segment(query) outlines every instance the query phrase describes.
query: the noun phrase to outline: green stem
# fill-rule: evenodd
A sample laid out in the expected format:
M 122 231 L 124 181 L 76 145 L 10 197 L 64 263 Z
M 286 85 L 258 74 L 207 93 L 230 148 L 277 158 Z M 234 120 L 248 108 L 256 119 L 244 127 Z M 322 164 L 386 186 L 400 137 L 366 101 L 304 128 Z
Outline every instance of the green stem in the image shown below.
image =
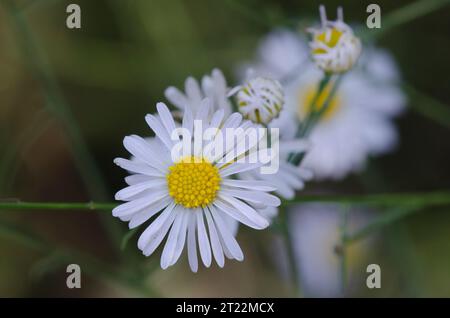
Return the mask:
M 319 113 L 322 114 L 323 113 L 323 109 L 328 107 L 328 100 L 332 98 L 332 95 L 334 95 L 336 90 L 334 85 L 324 104 L 320 110 L 315 110 L 318 108 L 317 104 L 324 91 L 329 84 L 332 78 L 330 74 L 325 73 L 319 83 L 315 94 L 308 108 L 308 114 L 304 121 L 300 125 L 296 133 L 296 137 L 301 138 L 307 137 L 318 119 L 316 119 Z M 291 153 L 287 161 L 298 166 L 303 159 L 304 155 L 303 153 Z
M 300 297 L 302 294 L 300 278 L 300 274 L 298 270 L 294 248 L 288 225 L 289 224 L 288 215 L 287 211 L 282 207 L 280 207 L 279 212 L 279 217 L 278 221 L 280 222 L 280 229 L 283 236 L 283 239 L 285 243 L 290 272 L 291 279 L 295 288 L 294 292 L 295 296 Z
M 309 202 L 325 202 L 338 203 L 359 204 L 381 206 L 416 206 L 420 207 L 434 205 L 445 205 L 450 204 L 450 192 L 448 189 L 443 191 L 438 191 L 426 193 L 409 193 L 387 194 L 352 195 L 303 195 L 288 201 L 286 200 L 281 203 L 286 205 Z
M 0 202 L 0 209 L 15 210 L 73 210 L 84 211 L 100 210 L 110 212 L 118 204 L 114 203 L 103 203 L 85 202 L 87 203 L 79 202 L 81 203 L 73 202 L 29 202 L 13 201 L 11 202 Z
M 386 212 L 364 227 L 356 232 L 352 234 L 346 236 L 344 241 L 346 245 L 360 240 L 361 239 L 366 237 L 370 234 L 383 228 L 397 221 L 415 213 L 421 210 L 422 206 L 418 206 L 406 208 L 404 207 L 395 209 L 390 212 Z
M 348 273 L 348 269 L 347 254 L 345 241 L 347 236 L 347 232 L 348 218 L 349 207 L 345 204 L 341 207 L 341 226 L 340 224 L 341 242 L 339 251 L 340 253 L 340 257 L 341 279 L 341 286 L 342 294 L 345 295 L 347 288 Z
M 442 190 L 426 193 L 407 193 L 385 194 L 351 195 L 303 195 L 290 200 L 283 200 L 281 207 L 297 204 L 311 202 L 350 204 L 377 206 L 392 206 L 415 207 L 420 207 L 440 205 L 446 205 L 450 204 L 450 190 Z M 119 203 L 111 202 L 34 202 L 12 201 L 0 201 L 0 210 L 84 210 L 88 211 L 97 210 L 103 210 L 109 212 Z
M 44 112 L 40 109 L 33 117 L 33 119 L 26 129 L 21 132 L 13 144 L 12 144 L 4 150 L 0 162 L 0 192 L 6 193 L 9 191 L 19 167 L 20 162 L 17 159 L 19 151 L 26 152 L 31 145 L 35 142 L 48 127 L 51 121 L 50 119 L 44 116 Z
M 448 106 L 444 104 L 432 97 L 419 91 L 412 86 L 404 82 L 402 85 L 403 88 L 411 98 L 411 102 L 409 104 L 411 108 L 422 115 L 427 117 L 448 128 L 450 128 L 450 110 Z

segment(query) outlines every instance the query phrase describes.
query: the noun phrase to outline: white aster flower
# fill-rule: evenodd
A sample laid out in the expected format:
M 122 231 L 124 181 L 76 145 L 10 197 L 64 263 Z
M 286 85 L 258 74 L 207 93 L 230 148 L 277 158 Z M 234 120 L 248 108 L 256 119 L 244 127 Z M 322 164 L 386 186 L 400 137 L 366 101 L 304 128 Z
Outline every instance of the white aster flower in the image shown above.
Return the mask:
M 165 95 L 168 100 L 182 112 L 188 106 L 195 113 L 200 105 L 202 100 L 205 98 L 209 98 L 212 103 L 211 111 L 213 112 L 222 108 L 225 112 L 225 117 L 232 113 L 232 109 L 231 104 L 227 95 L 228 91 L 226 80 L 222 72 L 218 69 L 214 69 L 211 74 L 203 76 L 200 85 L 197 80 L 192 77 L 188 77 L 185 82 L 185 92 L 183 92 L 173 86 L 169 87 L 165 90 Z
M 175 123 L 171 114 L 165 104 L 157 103 L 158 115 L 146 115 L 146 121 L 157 137 L 153 140 L 147 140 L 135 135 L 124 137 L 124 147 L 134 156 L 133 160 L 118 158 L 113 162 L 131 173 L 126 179 L 129 186 L 116 193 L 116 200 L 127 201 L 113 210 L 113 215 L 129 223 L 129 228 L 134 228 L 152 219 L 138 240 L 138 247 L 147 257 L 154 252 L 167 235 L 167 239 L 161 255 L 161 267 L 164 269 L 176 263 L 186 244 L 189 263 L 192 271 L 198 271 L 197 247 L 205 267 L 209 267 L 213 256 L 219 266 L 224 266 L 224 256 L 231 259 L 243 260 L 243 252 L 234 238 L 233 221 L 235 220 L 255 229 L 262 229 L 268 226 L 268 221 L 260 215 L 260 210 L 269 206 L 278 206 L 281 200 L 267 192 L 275 190 L 271 185 L 261 181 L 249 181 L 230 179 L 237 173 L 259 168 L 262 164 L 242 162 L 248 152 L 250 144 L 236 152 L 228 147 L 221 152 L 212 154 L 203 148 L 188 147 L 188 153 L 183 149 L 183 155 L 173 158 L 172 148 L 181 140 L 172 140 Z M 247 122 L 243 122 L 241 114 L 235 113 L 225 118 L 223 110 L 218 110 L 209 118 L 210 102 L 205 98 L 194 116 L 189 106 L 185 108 L 181 127 L 191 132 L 188 144 L 197 144 L 199 136 L 203 136 L 204 130 L 213 127 L 223 131 L 228 128 L 242 128 L 244 132 L 252 125 Z M 203 131 L 197 132 L 194 124 L 195 120 L 201 120 Z M 239 157 L 240 161 L 229 161 Z M 222 163 L 224 156 L 228 161 Z M 228 157 L 230 153 L 236 157 Z
M 304 168 L 311 169 L 316 179 L 341 179 L 349 173 L 359 171 L 364 167 L 368 156 L 378 155 L 394 150 L 398 140 L 398 134 L 392 119 L 403 111 L 406 99 L 398 84 L 399 72 L 393 59 L 387 51 L 373 48 L 364 50 L 360 65 L 347 74 L 342 80 L 335 96 L 321 120 L 315 126 L 308 138 L 311 146 L 302 163 Z M 251 64 L 245 64 L 245 68 L 252 67 L 256 75 L 269 76 L 280 79 L 289 74 L 289 82 L 284 84 L 286 105 L 275 123 L 286 138 L 295 136 L 299 123 L 304 120 L 309 110 L 309 106 L 323 73 L 307 62 L 308 48 L 305 40 L 292 31 L 278 30 L 268 35 L 260 47 L 258 62 Z M 320 98 L 317 106 L 321 106 L 330 90 L 325 88 L 324 94 Z
M 243 114 L 245 118 L 250 120 L 254 123 L 267 125 L 275 118 L 277 118 L 284 104 L 284 93 L 281 84 L 276 80 L 265 77 L 257 77 L 249 80 L 244 84 L 233 89 L 230 94 L 237 92 L 236 97 L 237 98 L 238 110 Z
M 326 15 L 325 8 L 322 4 L 320 7 L 321 23 L 320 28 L 310 28 L 309 31 L 312 35 L 312 39 L 309 44 L 311 49 L 311 56 L 318 67 L 328 73 L 340 73 L 348 71 L 356 62 L 361 52 L 361 42 L 354 34 L 351 28 L 347 24 L 343 22 L 343 11 L 341 7 L 338 8 L 338 19 L 335 21 L 328 21 Z

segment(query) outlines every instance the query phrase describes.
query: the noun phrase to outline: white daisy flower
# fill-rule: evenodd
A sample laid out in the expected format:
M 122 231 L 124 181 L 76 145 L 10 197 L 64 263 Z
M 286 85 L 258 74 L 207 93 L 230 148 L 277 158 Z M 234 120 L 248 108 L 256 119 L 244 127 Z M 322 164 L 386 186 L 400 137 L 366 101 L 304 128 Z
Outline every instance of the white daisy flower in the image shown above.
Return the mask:
M 284 93 L 281 84 L 276 80 L 265 77 L 257 77 L 249 80 L 244 84 L 233 89 L 230 95 L 232 95 L 236 92 L 237 103 L 239 112 L 243 114 L 245 118 L 250 120 L 254 123 L 267 125 L 275 118 L 279 115 L 284 103 Z
M 263 229 L 269 225 L 268 221 L 260 215 L 260 209 L 270 206 L 279 206 L 280 200 L 269 192 L 275 189 L 265 182 L 237 180 L 230 178 L 237 173 L 258 168 L 263 164 L 247 162 L 243 160 L 253 144 L 247 144 L 243 147 L 224 148 L 223 152 L 211 154 L 207 146 L 199 150 L 195 147 L 183 148 L 183 154 L 177 157 L 172 154 L 173 147 L 181 140 L 172 140 L 172 134 L 176 126 L 173 117 L 164 103 L 157 103 L 158 116 L 147 114 L 146 121 L 155 134 L 156 139 L 149 141 L 135 135 L 124 137 L 124 146 L 134 156 L 134 160 L 118 158 L 113 162 L 132 173 L 126 180 L 129 186 L 116 193 L 116 200 L 127 201 L 113 210 L 113 215 L 129 223 L 129 228 L 135 228 L 152 218 L 151 222 L 138 239 L 138 246 L 145 256 L 151 255 L 161 243 L 167 235 L 167 239 L 161 255 L 161 267 L 164 269 L 176 263 L 180 256 L 185 245 L 187 245 L 188 260 L 192 271 L 196 272 L 198 268 L 197 247 L 205 267 L 210 267 L 213 256 L 219 266 L 224 266 L 225 255 L 229 259 L 243 260 L 243 253 L 233 235 L 233 223 L 228 219 L 233 219 L 255 229 Z M 212 127 L 217 128 L 222 132 L 228 128 L 242 128 L 244 134 L 251 124 L 242 121 L 242 116 L 236 112 L 225 118 L 223 110 L 218 110 L 209 118 L 210 101 L 204 99 L 194 116 L 189 106 L 185 108 L 181 126 L 191 133 L 187 144 L 201 144 L 204 130 Z M 196 119 L 202 122 L 202 131 L 198 131 L 194 123 Z M 222 163 L 224 156 L 229 161 Z M 233 162 L 238 156 L 241 160 Z
M 362 56 L 360 65 L 347 74 L 342 80 L 335 96 L 321 120 L 316 124 L 308 138 L 311 146 L 302 163 L 303 168 L 311 169 L 316 179 L 341 179 L 349 173 L 361 170 L 364 166 L 368 156 L 381 154 L 394 150 L 399 136 L 391 119 L 403 111 L 406 99 L 398 84 L 399 75 L 395 62 L 386 50 L 366 49 Z M 276 123 L 286 138 L 295 136 L 299 123 L 304 120 L 309 110 L 310 103 L 315 93 L 319 82 L 323 75 L 314 65 L 308 64 L 308 49 L 305 40 L 295 33 L 283 30 L 277 30 L 269 35 L 261 45 L 257 62 L 253 64 L 246 64 L 245 67 L 252 67 L 255 74 L 263 76 L 271 76 L 278 79 L 289 79 L 284 85 L 285 93 L 285 106 Z M 319 107 L 325 100 L 331 89 L 325 89 L 324 94 L 319 98 Z
M 328 21 L 326 15 L 325 7 L 321 4 L 320 8 L 321 24 L 320 28 L 310 28 L 309 31 L 312 35 L 312 39 L 309 44 L 311 49 L 311 56 L 318 67 L 328 73 L 340 73 L 348 71 L 356 62 L 361 52 L 361 42 L 354 34 L 351 28 L 343 22 L 343 11 L 341 7 L 338 8 L 338 19 L 335 21 Z
M 220 69 L 214 69 L 211 74 L 203 76 L 200 85 L 197 80 L 192 77 L 188 77 L 185 82 L 185 92 L 183 92 L 173 86 L 169 87 L 165 90 L 165 97 L 176 107 L 183 112 L 186 107 L 190 107 L 193 112 L 195 113 L 200 105 L 202 100 L 205 98 L 209 98 L 212 103 L 212 112 L 221 109 L 225 110 L 225 116 L 231 115 L 232 107 L 227 95 L 228 91 L 226 80 Z

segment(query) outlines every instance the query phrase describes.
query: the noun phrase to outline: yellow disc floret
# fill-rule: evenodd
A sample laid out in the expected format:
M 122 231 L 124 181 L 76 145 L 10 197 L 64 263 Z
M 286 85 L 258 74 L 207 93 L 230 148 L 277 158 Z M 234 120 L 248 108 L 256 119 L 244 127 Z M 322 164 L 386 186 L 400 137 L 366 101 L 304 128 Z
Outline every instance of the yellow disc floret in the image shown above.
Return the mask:
M 321 42 L 327 46 L 327 47 L 332 48 L 336 47 L 340 39 L 343 34 L 343 32 L 335 28 L 330 29 L 332 30 L 327 30 L 320 33 L 316 35 L 314 40 L 320 42 Z M 312 51 L 313 54 L 323 54 L 327 51 L 321 48 L 317 48 Z
M 213 202 L 220 187 L 220 183 L 221 179 L 219 173 L 218 168 L 205 159 L 191 156 L 182 158 L 182 159 L 169 168 L 169 172 L 167 175 L 167 180 L 169 195 L 174 199 L 177 204 L 180 204 L 187 208 L 203 207 Z

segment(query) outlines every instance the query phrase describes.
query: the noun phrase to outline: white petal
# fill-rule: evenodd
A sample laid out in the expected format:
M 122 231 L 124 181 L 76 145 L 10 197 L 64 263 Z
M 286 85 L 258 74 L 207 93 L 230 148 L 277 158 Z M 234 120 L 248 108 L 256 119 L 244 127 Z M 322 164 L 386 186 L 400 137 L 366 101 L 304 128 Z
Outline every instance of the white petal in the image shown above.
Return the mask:
M 157 110 L 163 124 L 170 138 L 172 139 L 172 135 L 174 132 L 176 128 L 174 120 L 172 115 L 167 107 L 164 103 L 157 103 Z M 177 139 L 174 140 L 177 141 Z
M 143 250 L 148 243 L 150 239 L 151 236 L 158 232 L 166 221 L 170 216 L 173 211 L 175 206 L 176 206 L 174 202 L 171 203 L 171 204 L 167 206 L 164 210 L 144 231 L 141 235 L 138 241 L 138 248 L 142 250 Z
M 237 128 L 241 122 L 242 120 L 242 115 L 239 113 L 232 113 L 227 119 L 224 123 L 222 128 L 224 135 L 225 133 L 225 129 L 228 128 Z
M 225 194 L 221 193 L 219 193 L 219 197 L 226 202 L 230 204 L 239 211 L 245 215 L 248 219 L 256 224 L 261 228 L 266 228 L 269 224 L 266 219 L 261 216 L 257 211 L 245 203 L 239 200 Z
M 215 210 L 211 210 L 211 212 L 218 230 L 218 232 L 223 241 L 224 247 L 225 245 L 227 249 L 234 258 L 239 261 L 242 261 L 244 258 L 242 251 L 239 245 L 231 233 L 226 224 L 221 217 L 220 213 Z
M 236 187 L 246 189 L 251 189 L 259 191 L 275 191 L 276 187 L 272 184 L 269 182 L 258 180 L 242 180 L 230 179 L 226 179 L 222 181 L 223 185 L 231 187 Z
M 146 122 L 153 131 L 155 133 L 155 137 L 159 138 L 167 148 L 170 152 L 172 150 L 173 142 L 170 137 L 170 136 L 165 128 L 161 122 L 156 116 L 149 114 L 148 113 L 145 117 Z
M 214 257 L 219 267 L 223 267 L 224 265 L 224 257 L 222 247 L 217 231 L 216 227 L 213 221 L 209 211 L 208 208 L 204 208 L 204 212 L 206 217 L 210 236 L 211 245 Z
M 172 210 L 169 216 L 159 229 L 154 235 L 149 238 L 148 243 L 144 248 L 142 253 L 146 256 L 147 256 L 151 255 L 157 248 L 161 243 L 169 230 L 169 229 L 173 223 L 175 218 L 177 215 L 176 211 Z
M 185 82 L 185 91 L 190 102 L 196 104 L 202 99 L 202 95 L 198 82 L 194 78 L 190 77 L 188 77 Z M 193 105 L 190 106 L 193 107 Z
M 134 174 L 125 177 L 125 182 L 129 185 L 133 185 L 144 182 L 149 181 L 154 179 L 150 177 L 142 174 Z
M 181 210 L 177 215 L 169 233 L 168 237 L 165 244 L 161 258 L 160 263 L 162 269 L 166 269 L 170 264 L 172 259 L 173 259 L 177 242 L 184 216 L 184 212 L 183 214 Z
M 224 177 L 238 173 L 246 171 L 248 171 L 262 167 L 265 164 L 261 163 L 247 163 L 235 162 L 219 170 L 221 177 Z
M 148 176 L 157 177 L 164 177 L 165 175 L 163 171 L 164 170 L 160 170 L 150 167 L 149 165 L 145 163 L 132 161 L 127 159 L 120 158 L 116 158 L 115 160 L 114 158 L 114 163 L 120 167 L 133 173 L 143 174 Z
M 129 186 L 121 190 L 116 193 L 115 198 L 117 200 L 128 200 L 129 198 L 134 196 L 146 190 L 153 188 L 162 186 L 167 184 L 166 180 L 162 178 L 155 178 L 155 179 L 148 181 L 146 181 Z
M 264 134 L 257 133 L 256 136 L 250 132 L 255 129 L 252 127 L 245 129 L 242 133 L 237 136 L 235 143 L 230 143 L 233 147 L 230 149 L 226 149 L 226 150 L 223 156 L 226 162 L 230 162 L 237 158 L 240 158 L 240 156 L 249 151 L 253 155 L 259 155 L 255 152 L 254 148 L 264 136 Z M 246 154 L 245 157 L 249 157 L 249 154 Z
M 230 204 L 229 203 L 218 198 L 219 199 L 216 199 L 213 205 L 217 208 L 221 210 L 221 212 L 242 223 L 243 224 L 256 229 L 263 229 L 265 228 L 265 224 L 260 222 L 256 222 L 248 217 L 247 215 Z
M 132 229 L 138 226 L 139 226 L 148 220 L 153 216 L 165 208 L 171 203 L 173 199 L 171 197 L 167 196 L 167 197 L 160 200 L 156 202 L 152 205 L 140 212 L 132 216 L 132 217 L 129 224 L 129 228 Z
M 182 224 L 179 230 L 179 234 L 177 238 L 177 242 L 172 260 L 171 259 L 170 266 L 171 266 L 175 264 L 181 255 L 183 249 L 185 244 L 186 238 L 189 215 L 190 211 L 183 211 L 183 219 Z
M 196 216 L 192 213 L 187 217 L 189 218 L 188 223 L 188 241 L 187 245 L 188 251 L 188 258 L 190 267 L 193 272 L 197 272 L 198 268 L 197 248 L 196 245 L 197 245 L 196 240 Z
M 224 115 L 224 111 L 225 110 L 221 109 L 217 111 L 216 111 L 211 118 L 210 125 L 210 127 L 215 128 L 220 128 Z
M 281 204 L 281 200 L 277 197 L 268 193 L 259 191 L 242 190 L 222 189 L 221 192 L 227 195 L 247 201 L 254 203 L 257 203 L 269 206 L 278 206 Z
M 221 214 L 222 218 L 225 222 L 231 233 L 235 238 L 237 234 L 239 227 L 239 222 L 237 221 L 233 218 L 226 214 Z
M 186 97 L 181 91 L 174 87 L 168 87 L 165 91 L 164 93 L 167 99 L 175 106 L 181 110 L 185 110 L 183 109 L 188 105 L 188 101 Z
M 182 125 L 183 128 L 186 129 L 192 134 L 193 130 L 193 116 L 192 111 L 190 107 L 187 107 L 184 112 L 183 116 Z
M 150 146 L 150 144 L 143 138 L 136 135 L 132 135 L 124 138 L 123 143 L 125 147 L 129 152 L 140 160 L 161 171 L 166 172 L 166 164 L 165 164 L 159 160 L 155 154 L 157 150 Z
M 122 204 L 114 208 L 112 212 L 113 216 L 118 217 L 125 215 L 131 214 L 143 209 L 150 205 L 166 196 L 167 196 L 167 190 L 161 191 L 154 192 L 145 197 L 128 202 Z
M 207 129 L 208 127 L 207 122 L 208 124 L 208 119 L 211 109 L 211 101 L 209 98 L 206 98 L 202 99 L 195 115 L 194 119 L 197 120 L 201 120 L 203 124 L 203 129 Z
M 209 267 L 211 264 L 211 249 L 207 233 L 205 228 L 202 210 L 198 209 L 197 208 L 196 214 L 197 220 L 197 227 L 198 239 L 200 254 L 203 262 L 206 267 Z

